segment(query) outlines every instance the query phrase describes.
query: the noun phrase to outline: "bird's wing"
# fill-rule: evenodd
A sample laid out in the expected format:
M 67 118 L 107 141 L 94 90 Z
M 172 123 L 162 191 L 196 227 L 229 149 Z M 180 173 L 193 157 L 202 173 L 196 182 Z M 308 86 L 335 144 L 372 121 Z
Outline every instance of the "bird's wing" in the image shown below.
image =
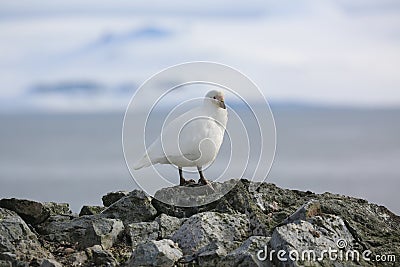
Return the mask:
M 208 118 L 201 107 L 197 107 L 181 115 L 173 120 L 163 128 L 160 136 L 150 145 L 142 159 L 138 161 L 137 166 L 139 168 L 148 166 L 152 164 L 184 161 L 188 160 L 193 161 L 201 157 L 201 150 L 200 146 L 203 140 L 209 138 L 213 139 L 211 128 L 212 128 L 211 124 L 215 124 L 212 118 Z

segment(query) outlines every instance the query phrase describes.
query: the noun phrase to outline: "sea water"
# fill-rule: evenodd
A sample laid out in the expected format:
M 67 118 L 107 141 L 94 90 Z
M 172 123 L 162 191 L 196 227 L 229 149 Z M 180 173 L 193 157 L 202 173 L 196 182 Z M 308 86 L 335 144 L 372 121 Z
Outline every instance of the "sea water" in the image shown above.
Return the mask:
M 300 107 L 281 106 L 273 108 L 277 133 L 277 149 L 274 163 L 266 180 L 284 188 L 307 190 L 319 193 L 330 192 L 364 198 L 371 202 L 386 206 L 395 213 L 400 214 L 400 196 L 398 192 L 400 185 L 400 110 Z M 108 192 L 118 190 L 132 190 L 138 187 L 130 175 L 125 163 L 121 143 L 123 112 L 114 113 L 70 114 L 52 113 L 14 114 L 0 114 L 0 198 L 11 197 L 32 199 L 42 201 L 68 202 L 77 213 L 82 205 L 101 205 L 101 196 Z M 212 167 L 204 172 L 211 181 L 226 160 L 229 153 L 220 153 Z M 170 179 L 178 183 L 178 175 L 172 167 L 167 166 L 175 176 Z M 189 172 L 186 177 L 197 179 L 197 175 Z M 143 139 L 137 137 L 139 148 Z

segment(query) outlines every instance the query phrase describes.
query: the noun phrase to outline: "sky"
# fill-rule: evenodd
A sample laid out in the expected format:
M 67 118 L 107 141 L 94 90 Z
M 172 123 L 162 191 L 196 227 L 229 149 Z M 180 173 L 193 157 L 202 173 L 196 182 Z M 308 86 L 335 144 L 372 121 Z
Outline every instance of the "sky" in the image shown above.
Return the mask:
M 311 103 L 321 105 L 384 107 L 400 106 L 400 2 L 396 0 L 340 0 L 260 1 L 256 0 L 244 1 L 167 1 L 64 1 L 42 0 L 39 5 L 33 1 L 0 1 L 0 111 L 39 109 L 55 110 L 94 109 L 99 110 L 124 109 L 134 91 L 148 78 L 159 71 L 172 65 L 190 61 L 209 61 L 223 63 L 240 70 L 256 83 L 269 101 Z

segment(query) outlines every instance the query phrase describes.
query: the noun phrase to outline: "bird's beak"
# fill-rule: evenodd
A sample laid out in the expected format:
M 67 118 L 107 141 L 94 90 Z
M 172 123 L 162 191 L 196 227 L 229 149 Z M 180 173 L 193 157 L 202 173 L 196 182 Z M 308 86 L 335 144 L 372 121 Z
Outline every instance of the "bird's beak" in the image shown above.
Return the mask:
M 224 100 L 220 100 L 219 102 L 219 106 L 224 109 L 226 109 L 226 104 L 225 106 Z

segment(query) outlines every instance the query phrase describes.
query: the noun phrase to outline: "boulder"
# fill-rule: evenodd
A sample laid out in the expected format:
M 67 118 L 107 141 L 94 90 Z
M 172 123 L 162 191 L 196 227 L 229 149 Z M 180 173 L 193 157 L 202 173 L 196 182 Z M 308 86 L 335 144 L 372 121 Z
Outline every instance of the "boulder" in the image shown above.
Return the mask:
M 353 250 L 357 248 L 353 247 L 355 240 L 342 219 L 335 215 L 326 215 L 322 216 L 316 216 L 306 221 L 300 220 L 277 227 L 273 233 L 270 243 L 272 249 L 276 251 L 281 250 L 285 252 L 281 257 L 287 259 L 283 262 L 274 257 L 275 264 L 282 266 L 288 266 L 311 265 L 316 263 L 320 255 L 323 255 L 323 251 L 336 250 Z M 334 266 L 331 259 L 326 256 L 323 261 L 318 261 L 324 266 Z M 347 266 L 356 265 L 348 261 L 340 262 Z M 312 250 L 314 254 L 302 256 L 304 252 L 307 253 Z M 344 242 L 345 246 L 341 248 L 338 242 Z M 290 258 L 290 254 L 294 255 L 295 260 Z
M 112 192 L 108 193 L 104 196 L 102 198 L 103 205 L 106 207 L 108 207 L 122 198 L 129 195 L 129 192 L 125 191 L 118 191 L 116 192 Z
M 126 231 L 129 237 L 133 248 L 135 248 L 137 244 L 138 244 L 145 241 L 153 240 L 157 240 L 159 237 L 159 224 L 155 221 L 151 222 L 142 222 L 129 224 L 126 228 Z
M 10 262 L 14 265 L 17 265 L 21 262 L 31 263 L 36 262 L 42 262 L 43 259 L 52 259 L 53 257 L 48 251 L 42 248 L 37 236 L 33 233 L 25 222 L 18 214 L 10 210 L 0 208 L 0 259 L 6 262 Z
M 322 213 L 336 215 L 343 219 L 347 228 L 351 233 L 358 245 L 364 250 L 368 250 L 372 251 L 372 256 L 379 255 L 400 255 L 400 217 L 390 211 L 385 207 L 370 203 L 366 200 L 340 195 L 328 193 L 324 193 L 317 198 L 320 204 Z
M 9 199 L 0 199 L 0 207 L 16 212 L 26 223 L 31 224 L 38 224 L 46 220 L 50 215 L 50 211 L 41 203 L 35 201 L 20 199 L 13 198 Z
M 200 266 L 209 266 L 211 267 L 216 266 L 220 263 L 222 258 L 223 258 L 228 254 L 228 250 L 230 250 L 234 247 L 238 245 L 237 242 L 233 242 L 229 244 L 224 242 L 225 243 L 223 243 L 216 241 L 212 241 L 212 242 L 198 250 L 197 253 L 194 258 Z
M 99 215 L 85 216 L 74 218 L 59 215 L 50 217 L 46 222 L 37 226 L 37 231 L 42 235 L 44 239 L 51 242 L 75 244 L 76 243 L 79 248 L 84 248 L 99 244 L 105 248 L 110 248 L 117 241 L 118 237 L 124 230 L 124 226 L 121 220 L 105 218 Z
M 183 224 L 174 234 L 171 239 L 175 242 L 177 242 L 185 255 L 199 254 L 201 248 L 202 248 L 213 242 L 223 244 L 223 246 L 231 248 L 231 244 L 235 241 L 242 241 L 249 235 L 249 222 L 245 215 L 241 214 L 232 215 L 214 212 L 206 212 L 194 215 L 186 220 Z
M 157 214 L 157 210 L 153 206 L 151 202 L 151 198 L 142 191 L 138 190 L 133 190 L 135 191 L 130 192 L 127 196 L 123 197 L 103 211 L 102 215 L 109 218 L 118 219 L 123 220 L 124 224 L 128 224 L 136 222 L 140 222 L 153 220 Z
M 179 259 L 183 256 L 182 252 L 176 243 L 171 240 L 167 239 L 163 239 L 158 241 L 154 241 L 154 240 L 141 243 L 136 248 L 126 266 L 154 266 L 171 267 L 175 265 Z
M 16 212 L 26 223 L 34 225 L 38 224 L 44 221 L 51 215 L 66 214 L 70 214 L 69 204 L 65 203 L 58 203 L 50 202 L 42 203 L 30 200 L 12 198 L 8 199 L 0 199 L 0 207 Z
M 97 245 L 90 247 L 85 250 L 87 255 L 88 255 L 88 260 L 93 263 L 94 266 L 101 266 L 112 267 L 117 266 L 119 265 L 117 261 L 109 251 L 105 250 L 100 245 Z
M 67 215 L 72 214 L 72 212 L 68 203 L 61 203 L 49 202 L 45 202 L 43 203 L 42 203 L 45 208 L 45 209 L 49 210 L 50 216 L 59 215 Z
M 118 240 L 118 237 L 122 234 L 124 230 L 124 226 L 122 221 L 114 219 L 100 218 L 101 219 L 96 219 L 90 222 L 85 232 L 85 236 L 80 243 L 83 248 L 96 245 L 101 245 L 105 249 L 111 248 Z
M 98 206 L 88 206 L 86 205 L 82 207 L 80 211 L 79 216 L 90 215 L 100 214 L 105 208 L 106 207 Z
M 172 236 L 180 227 L 185 220 L 185 219 L 178 218 L 164 214 L 160 214 L 155 220 L 159 225 L 159 238 L 164 239 L 170 239 Z

